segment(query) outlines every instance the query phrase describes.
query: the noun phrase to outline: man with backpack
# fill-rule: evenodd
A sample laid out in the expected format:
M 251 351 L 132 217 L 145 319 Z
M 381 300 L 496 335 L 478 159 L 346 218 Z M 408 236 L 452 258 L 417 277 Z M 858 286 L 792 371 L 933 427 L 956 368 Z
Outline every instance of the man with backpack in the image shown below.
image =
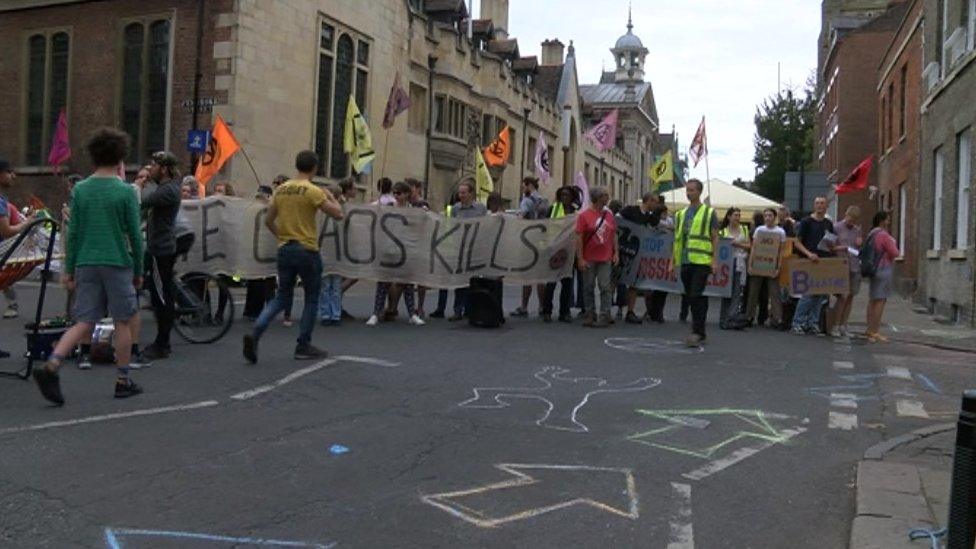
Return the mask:
M 549 202 L 538 191 L 539 186 L 538 179 L 530 176 L 524 178 L 522 184 L 522 191 L 523 195 L 519 207 L 519 217 L 530 220 L 543 219 L 549 215 Z M 528 305 L 532 292 L 532 285 L 522 287 L 521 304 L 510 316 L 517 317 L 528 317 Z M 540 312 L 544 307 L 545 285 L 540 284 L 535 287 L 540 306 Z

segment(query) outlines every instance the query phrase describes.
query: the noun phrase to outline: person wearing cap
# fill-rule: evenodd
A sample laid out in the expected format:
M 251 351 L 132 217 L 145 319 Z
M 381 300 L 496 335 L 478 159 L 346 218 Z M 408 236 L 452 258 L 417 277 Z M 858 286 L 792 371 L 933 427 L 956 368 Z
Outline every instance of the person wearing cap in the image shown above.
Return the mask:
M 173 322 L 174 268 L 177 256 L 176 223 L 181 201 L 181 177 L 176 156 L 166 150 L 152 154 L 148 180 L 156 184 L 151 190 L 144 181 L 136 180 L 140 189 L 142 210 L 147 213 L 147 241 L 148 267 L 152 273 L 158 274 L 161 287 L 155 287 L 154 276 L 149 278 L 150 293 L 157 325 L 157 334 L 153 343 L 143 349 L 142 355 L 145 360 L 158 360 L 168 358 L 171 352 L 170 338 Z

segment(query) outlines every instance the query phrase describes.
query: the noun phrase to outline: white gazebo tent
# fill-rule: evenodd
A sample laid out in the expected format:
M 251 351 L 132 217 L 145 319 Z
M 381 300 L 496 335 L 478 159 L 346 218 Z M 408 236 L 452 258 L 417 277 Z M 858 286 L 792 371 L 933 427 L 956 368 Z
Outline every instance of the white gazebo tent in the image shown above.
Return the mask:
M 711 197 L 709 204 L 715 209 L 720 221 L 729 207 L 739 207 L 742 211 L 742 221 L 751 224 L 752 217 L 755 212 L 761 212 L 767 208 L 779 208 L 779 203 L 747 190 L 718 179 L 713 178 L 704 188 L 702 200 Z M 673 190 L 663 193 L 668 207 L 673 213 L 689 204 L 684 188 L 678 188 Z

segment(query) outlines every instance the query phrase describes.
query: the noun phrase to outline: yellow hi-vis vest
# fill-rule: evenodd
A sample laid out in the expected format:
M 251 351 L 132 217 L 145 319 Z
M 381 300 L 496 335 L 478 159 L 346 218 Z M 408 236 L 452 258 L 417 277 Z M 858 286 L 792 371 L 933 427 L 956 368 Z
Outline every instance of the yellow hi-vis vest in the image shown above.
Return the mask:
M 565 208 L 561 202 L 556 202 L 552 207 L 550 214 L 550 219 L 555 219 L 565 217 L 566 213 L 565 212 Z
M 676 268 L 681 266 L 683 248 L 687 246 L 689 264 L 710 265 L 712 261 L 713 251 L 711 236 L 711 221 L 714 209 L 703 204 L 698 207 L 697 212 L 691 222 L 690 230 L 685 234 L 686 215 L 688 208 L 680 210 L 676 215 L 676 227 L 673 251 L 673 264 Z
M 445 207 L 445 215 L 448 219 L 452 217 L 452 209 L 453 209 L 451 204 L 447 204 Z

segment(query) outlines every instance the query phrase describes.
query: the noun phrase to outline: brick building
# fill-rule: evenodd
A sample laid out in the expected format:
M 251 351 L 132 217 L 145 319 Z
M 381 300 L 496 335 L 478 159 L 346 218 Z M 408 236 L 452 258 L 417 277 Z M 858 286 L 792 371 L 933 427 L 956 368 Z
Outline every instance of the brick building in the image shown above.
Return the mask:
M 208 128 L 217 113 L 228 122 L 254 166 L 237 154 L 219 176 L 247 192 L 282 172 L 291 172 L 295 151 L 314 148 L 322 159 L 320 181 L 333 182 L 352 174 L 341 140 L 347 100 L 352 95 L 372 128 L 376 158 L 370 171 L 356 176 L 369 198 L 378 176 L 427 180 L 430 200 L 436 205 L 444 203 L 460 178 L 473 172 L 474 147 L 486 145 L 507 124 L 511 129 L 512 154 L 508 165 L 492 169 L 497 189 L 510 204 L 518 200 L 520 179 L 532 166 L 535 143 L 540 133 L 551 147 L 554 186 L 568 182 L 599 154 L 581 135 L 588 129 L 577 80 L 574 50 L 555 40 L 542 45 L 541 57 L 523 56 L 517 39 L 508 35 L 508 0 L 482 0 L 480 17 L 468 25 L 467 3 L 462 0 L 386 0 L 378 3 L 355 0 L 8 0 L 0 4 L 0 83 L 0 152 L 17 164 L 23 193 L 34 191 L 47 201 L 62 187 L 44 164 L 57 111 L 66 106 L 74 156 L 69 169 L 86 172 L 83 144 L 91 129 L 104 124 L 118 125 L 133 134 L 137 144 L 129 169 L 135 169 L 154 149 L 169 148 L 190 165 L 185 148 L 187 131 L 193 126 L 194 96 L 200 97 L 199 127 Z M 389 131 L 379 125 L 393 81 L 398 73 L 413 105 Z M 633 180 L 635 159 L 624 149 L 607 154 L 606 174 L 609 181 Z
M 907 10 L 885 52 L 879 67 L 876 91 L 877 95 L 878 159 L 877 165 L 878 199 L 879 207 L 893 214 L 892 231 L 902 253 L 895 266 L 895 288 L 903 295 L 913 294 L 917 288 L 919 252 L 925 250 L 919 244 L 919 212 L 918 207 L 921 125 L 921 76 L 922 68 L 923 0 L 913 0 L 907 4 Z
M 827 182 L 835 184 L 843 181 L 852 170 L 868 156 L 876 156 L 879 148 L 877 118 L 878 106 L 877 79 L 878 69 L 885 51 L 906 12 L 908 4 L 896 3 L 875 18 L 853 29 L 835 25 L 831 32 L 829 44 L 819 79 L 823 84 L 817 124 L 820 134 L 818 152 L 820 170 L 827 174 Z M 869 221 L 877 209 L 876 199 L 868 192 L 842 194 L 832 204 L 832 216 L 841 217 L 848 206 L 857 205 L 861 209 L 863 222 Z M 871 174 L 870 185 L 877 187 L 878 173 L 875 169 Z
M 976 236 L 973 231 L 976 220 L 976 203 L 973 192 L 976 139 L 976 63 L 976 0 L 924 0 L 924 68 L 922 75 L 921 125 L 921 180 L 918 204 L 919 220 L 919 254 L 919 289 L 915 298 L 934 312 L 950 320 L 976 325 Z
M 21 179 L 11 198 L 19 204 L 32 192 L 49 204 L 59 204 L 65 200 L 65 186 L 46 161 L 59 111 L 65 109 L 73 155 L 66 170 L 85 173 L 90 167 L 83 148 L 89 132 L 102 125 L 115 125 L 128 131 L 135 141 L 128 169 L 133 170 L 155 150 L 171 147 L 189 166 L 190 156 L 183 151 L 187 131 L 193 127 L 193 100 L 196 95 L 205 104 L 226 102 L 226 94 L 214 90 L 214 74 L 229 71 L 214 59 L 213 42 L 230 38 L 230 29 L 215 27 L 217 14 L 231 8 L 234 0 L 154 0 L 119 0 L 100 2 L 8 0 L 0 4 L 0 87 L 0 152 L 15 164 Z M 201 127 L 210 126 L 209 111 L 198 115 Z M 197 62 L 204 77 L 196 82 Z

